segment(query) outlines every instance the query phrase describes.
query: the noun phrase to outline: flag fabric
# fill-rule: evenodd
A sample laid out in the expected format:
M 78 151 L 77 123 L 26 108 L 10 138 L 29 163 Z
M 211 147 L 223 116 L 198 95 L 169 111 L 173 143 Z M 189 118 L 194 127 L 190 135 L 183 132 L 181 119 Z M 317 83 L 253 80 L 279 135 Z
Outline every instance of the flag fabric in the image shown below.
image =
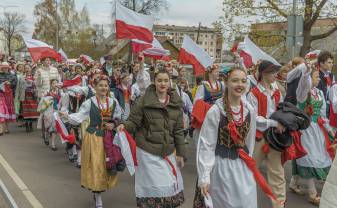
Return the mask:
M 62 60 L 62 61 L 66 62 L 68 59 L 67 55 L 65 53 L 61 47 L 59 50 L 60 51 L 58 51 L 61 56 Z
M 113 144 L 118 146 L 119 147 L 120 147 L 122 155 L 124 159 L 129 172 L 131 176 L 134 175 L 135 171 L 135 168 L 138 164 L 136 156 L 136 143 L 135 141 L 129 133 L 125 130 L 122 132 L 118 132 L 115 136 L 113 143 Z
M 152 43 L 150 43 L 136 39 L 132 39 L 131 42 L 132 51 L 135 53 L 139 53 L 145 50 L 146 49 L 147 49 L 152 47 Z
M 62 87 L 65 88 L 74 86 L 81 85 L 82 83 L 82 77 L 80 76 L 76 76 L 76 77 L 70 80 L 64 80 L 63 83 Z
M 152 30 L 154 22 L 154 18 L 148 15 L 137 13 L 123 6 L 117 2 L 116 5 L 116 19 L 115 23 L 116 31 L 116 39 L 136 39 L 144 41 L 150 43 L 153 41 L 153 35 Z
M 87 65 L 95 61 L 89 56 L 84 54 L 82 54 L 81 56 L 80 54 L 80 58 L 85 66 L 86 65 Z
M 239 43 L 238 50 L 240 50 L 240 57 L 243 58 L 243 62 L 246 68 L 250 68 L 253 64 L 258 64 L 256 63 L 260 60 L 266 60 L 271 62 L 276 65 L 280 66 L 280 64 L 271 56 L 264 52 L 264 51 L 254 44 L 254 42 L 250 40 L 248 36 L 246 36 L 244 40 L 244 42 Z
M 179 62 L 183 64 L 190 64 L 193 66 L 195 75 L 205 74 L 204 73 L 207 68 L 213 64 L 213 61 L 209 55 L 188 36 L 186 34 L 184 37 L 182 46 L 179 53 Z
M 54 59 L 59 62 L 62 60 L 61 54 L 59 53 L 55 50 L 49 45 L 43 42 L 38 40 L 32 39 L 23 38 L 23 39 L 28 50 L 31 56 L 33 61 L 36 62 L 40 60 L 42 58 L 50 58 Z
M 60 118 L 58 114 L 58 112 L 54 112 L 53 117 L 54 115 L 55 123 L 55 127 L 58 134 L 59 132 L 61 139 L 62 143 L 70 142 L 68 143 L 73 144 L 75 143 L 75 135 L 73 134 L 69 134 L 68 131 L 65 126 L 63 122 Z

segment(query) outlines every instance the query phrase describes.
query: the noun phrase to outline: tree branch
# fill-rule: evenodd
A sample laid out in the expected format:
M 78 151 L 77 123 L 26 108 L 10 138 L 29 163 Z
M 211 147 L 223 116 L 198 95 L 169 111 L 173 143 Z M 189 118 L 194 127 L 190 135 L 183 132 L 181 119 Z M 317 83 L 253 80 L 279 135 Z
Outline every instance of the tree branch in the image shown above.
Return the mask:
M 312 17 L 311 22 L 312 26 L 313 25 L 320 15 L 321 11 L 325 4 L 326 4 L 327 0 L 322 0 L 319 5 L 318 5 L 316 10 Z
M 277 11 L 280 15 L 286 18 L 287 18 L 288 15 L 277 6 L 277 4 L 276 4 L 271 0 L 267 0 L 268 4 L 269 3 L 273 10 Z
M 311 36 L 311 39 L 312 41 L 325 38 L 329 36 L 335 32 L 336 30 L 337 32 L 337 25 L 334 26 L 334 27 L 325 33 L 319 34 L 320 35 L 315 35 Z

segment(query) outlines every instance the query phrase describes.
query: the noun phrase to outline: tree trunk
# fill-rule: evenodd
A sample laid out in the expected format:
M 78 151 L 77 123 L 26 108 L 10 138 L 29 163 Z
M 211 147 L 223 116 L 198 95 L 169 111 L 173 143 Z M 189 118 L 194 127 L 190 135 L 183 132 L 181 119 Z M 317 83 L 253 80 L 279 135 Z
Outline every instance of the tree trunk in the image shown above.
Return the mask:
M 301 48 L 300 52 L 300 56 L 303 57 L 310 51 L 311 47 L 311 27 L 309 27 L 305 25 L 304 24 L 303 34 L 303 38 L 304 38 L 303 42 L 303 46 Z
M 8 56 L 11 56 L 11 39 L 8 39 L 7 45 L 8 49 Z

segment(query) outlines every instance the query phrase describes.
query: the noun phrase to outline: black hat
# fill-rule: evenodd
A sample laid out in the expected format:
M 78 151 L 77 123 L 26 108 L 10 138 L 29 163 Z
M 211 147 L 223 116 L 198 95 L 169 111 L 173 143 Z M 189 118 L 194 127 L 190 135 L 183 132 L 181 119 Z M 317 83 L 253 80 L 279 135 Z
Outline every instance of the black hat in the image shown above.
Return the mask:
M 293 139 L 289 131 L 287 131 L 281 134 L 277 133 L 276 132 L 276 128 L 269 128 L 265 133 L 265 137 L 267 142 L 271 148 L 275 149 L 276 151 L 280 151 L 280 152 L 291 146 L 293 142 Z
M 106 55 L 105 57 L 104 55 L 104 60 L 113 60 L 113 56 L 111 55 Z
M 262 74 L 262 72 L 276 72 L 280 70 L 281 66 L 276 65 L 269 61 L 265 60 L 263 60 L 259 65 L 258 70 L 259 74 Z

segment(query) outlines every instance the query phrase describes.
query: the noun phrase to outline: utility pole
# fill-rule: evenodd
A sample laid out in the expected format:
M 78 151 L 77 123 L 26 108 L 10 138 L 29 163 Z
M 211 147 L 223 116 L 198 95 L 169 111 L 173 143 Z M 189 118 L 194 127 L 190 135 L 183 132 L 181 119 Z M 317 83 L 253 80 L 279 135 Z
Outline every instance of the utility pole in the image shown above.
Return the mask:
M 58 50 L 59 46 L 58 47 L 59 43 L 59 28 L 58 13 L 58 4 L 57 0 L 55 0 L 56 6 L 56 13 L 55 11 L 56 15 L 55 19 L 56 21 L 56 50 Z
M 198 31 L 197 29 L 197 34 L 196 43 L 199 44 L 199 38 L 201 26 L 201 22 L 199 22 Z
M 296 31 L 296 2 L 297 4 L 296 0 L 293 0 L 293 4 L 292 13 L 294 16 L 293 20 L 294 20 L 293 24 L 294 30 L 293 43 L 292 50 L 292 55 L 291 53 L 292 60 L 295 56 L 295 52 L 296 42 L 296 34 L 297 36 Z

